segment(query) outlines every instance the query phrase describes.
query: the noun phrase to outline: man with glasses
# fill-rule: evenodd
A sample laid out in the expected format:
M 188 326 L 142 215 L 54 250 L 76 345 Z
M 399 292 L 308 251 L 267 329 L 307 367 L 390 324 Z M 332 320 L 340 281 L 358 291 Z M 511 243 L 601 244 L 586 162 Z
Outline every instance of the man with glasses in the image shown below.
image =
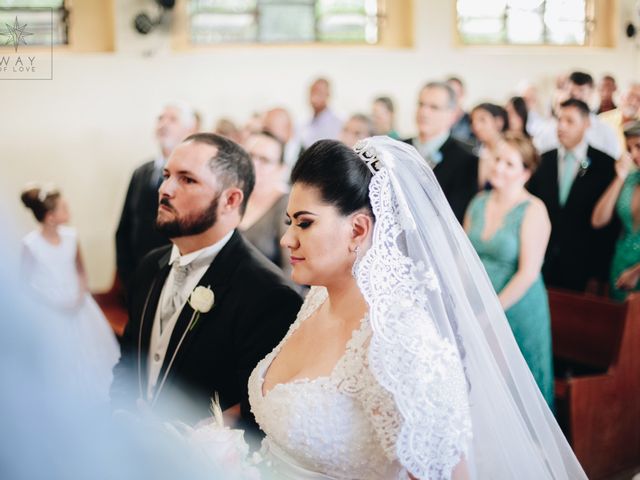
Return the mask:
M 451 128 L 455 120 L 457 101 L 455 93 L 449 85 L 443 82 L 430 82 L 420 89 L 416 119 L 418 136 L 404 140 L 414 146 L 433 170 L 454 213 L 461 223 L 466 209 L 471 200 L 478 190 L 478 159 L 467 145 L 451 137 Z

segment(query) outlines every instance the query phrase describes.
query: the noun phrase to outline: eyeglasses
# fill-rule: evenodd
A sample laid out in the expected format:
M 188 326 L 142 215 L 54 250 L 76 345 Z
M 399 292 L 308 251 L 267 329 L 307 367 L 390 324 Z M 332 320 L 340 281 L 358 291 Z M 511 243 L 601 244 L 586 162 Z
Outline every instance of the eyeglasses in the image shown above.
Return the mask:
M 450 110 L 449 106 L 447 105 L 440 105 L 432 103 L 420 102 L 418 104 L 419 108 L 426 108 L 430 110 L 438 112 Z
M 254 162 L 255 163 L 264 166 L 275 166 L 280 162 L 276 161 L 273 161 L 273 160 L 263 156 L 258 155 L 254 155 L 251 157 Z

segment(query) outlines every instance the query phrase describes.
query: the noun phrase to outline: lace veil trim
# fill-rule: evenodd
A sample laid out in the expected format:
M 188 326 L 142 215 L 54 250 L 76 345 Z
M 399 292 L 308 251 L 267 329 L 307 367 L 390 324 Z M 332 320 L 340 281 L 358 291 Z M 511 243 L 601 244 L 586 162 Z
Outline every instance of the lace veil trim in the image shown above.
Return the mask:
M 438 291 L 440 287 L 433 268 L 421 262 L 416 263 L 403 252 L 405 230 L 413 228 L 411 218 L 404 214 L 396 196 L 388 169 L 380 167 L 377 151 L 365 144 L 356 146 L 356 150 L 369 165 L 375 163 L 375 172 L 369 187 L 371 203 L 376 219 L 371 246 L 355 269 L 358 284 L 369 306 L 370 323 L 373 333 L 369 347 L 369 367 L 377 382 L 392 396 L 399 415 L 395 418 L 384 415 L 380 408 L 385 402 L 379 397 L 365 400 L 373 422 L 381 436 L 383 447 L 388 454 L 393 451 L 404 467 L 416 477 L 433 479 L 450 478 L 454 468 L 466 454 L 471 436 L 471 424 L 466 381 L 458 351 L 449 340 L 440 336 L 430 315 L 428 306 L 429 292 Z
M 376 218 L 371 245 L 354 269 L 358 284 L 368 304 L 372 333 L 368 355 L 369 368 L 379 385 L 393 397 L 400 424 L 395 443 L 397 458 L 410 473 L 419 478 L 450 479 L 452 471 L 461 459 L 465 460 L 471 478 L 517 478 L 523 480 L 578 480 L 586 476 L 542 396 L 513 336 L 501 304 L 482 264 L 468 238 L 456 219 L 433 172 L 412 146 L 383 136 L 366 139 L 354 149 L 373 173 L 368 194 Z

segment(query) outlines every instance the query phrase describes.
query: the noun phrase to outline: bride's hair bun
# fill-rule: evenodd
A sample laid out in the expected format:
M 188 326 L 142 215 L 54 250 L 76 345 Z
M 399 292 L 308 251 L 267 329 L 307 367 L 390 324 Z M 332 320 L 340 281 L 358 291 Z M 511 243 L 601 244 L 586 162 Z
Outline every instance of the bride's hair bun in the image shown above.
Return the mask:
M 293 169 L 290 177 L 291 185 L 298 182 L 318 189 L 324 202 L 336 207 L 342 215 L 346 216 L 361 209 L 372 212 L 369 197 L 369 186 L 373 173 L 357 153 L 342 143 L 334 140 L 319 140 L 309 147 L 300 157 Z
M 24 205 L 32 211 L 37 221 L 42 223 L 47 213 L 48 213 L 56 208 L 60 193 L 55 187 L 42 187 L 31 184 L 24 188 L 21 194 L 21 199 Z

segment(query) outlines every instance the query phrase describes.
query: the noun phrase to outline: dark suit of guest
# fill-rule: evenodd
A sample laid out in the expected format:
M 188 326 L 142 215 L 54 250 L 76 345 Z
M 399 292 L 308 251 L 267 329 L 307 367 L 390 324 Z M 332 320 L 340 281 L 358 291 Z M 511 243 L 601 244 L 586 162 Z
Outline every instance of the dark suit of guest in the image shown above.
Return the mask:
M 172 406 L 179 405 L 180 420 L 192 423 L 210 416 L 209 405 L 215 391 L 219 393 L 222 409 L 240 403 L 244 428 L 256 427 L 249 409 L 247 384 L 250 374 L 259 361 L 279 343 L 296 317 L 302 301 L 278 269 L 235 231 L 199 281 L 198 285 L 209 286 L 215 295 L 213 308 L 200 316 L 194 328 L 186 330 L 194 312 L 187 301 L 179 316 L 172 333 L 156 385 L 154 410 L 161 415 L 168 413 Z M 171 245 L 153 251 L 145 257 L 135 275 L 135 284 L 129 304 L 130 319 L 123 335 L 121 360 L 115 368 L 111 395 L 114 408 L 135 409 L 135 398 L 147 398 L 148 376 L 147 366 L 152 328 L 162 289 L 170 270 L 169 262 Z M 175 358 L 162 388 L 158 388 L 175 352 Z M 184 339 L 178 349 L 183 333 Z
M 451 130 L 451 136 L 456 139 L 464 143 L 474 146 L 478 144 L 477 138 L 475 136 L 471 128 L 471 118 L 468 112 L 464 112 L 464 114 L 452 125 Z
M 558 150 L 554 149 L 542 155 L 540 166 L 530 180 L 527 188 L 533 194 L 543 200 L 548 211 L 552 226 L 551 234 L 542 271 L 545 283 L 549 286 L 579 291 L 584 291 L 589 280 L 594 277 L 606 282 L 615 241 L 620 225 L 615 221 L 605 228 L 598 230 L 591 227 L 591 218 L 595 205 L 615 176 L 614 159 L 594 148 L 588 146 L 587 157 L 590 163 L 586 169 L 581 167 L 575 177 L 564 206 L 560 205 L 558 173 Z
M 434 166 L 433 171 L 457 219 L 462 223 L 468 205 L 478 191 L 478 157 L 473 154 L 469 146 L 449 136 L 439 149 L 442 159 Z M 405 143 L 414 144 L 414 139 L 405 139 Z
M 162 179 L 161 168 L 156 166 L 154 161 L 150 161 L 137 168 L 134 172 L 130 181 L 116 235 L 116 253 L 118 274 L 126 290 L 129 290 L 132 276 L 143 257 L 152 250 L 169 243 L 169 240 L 155 229 L 155 224 L 158 208 L 158 189 Z

